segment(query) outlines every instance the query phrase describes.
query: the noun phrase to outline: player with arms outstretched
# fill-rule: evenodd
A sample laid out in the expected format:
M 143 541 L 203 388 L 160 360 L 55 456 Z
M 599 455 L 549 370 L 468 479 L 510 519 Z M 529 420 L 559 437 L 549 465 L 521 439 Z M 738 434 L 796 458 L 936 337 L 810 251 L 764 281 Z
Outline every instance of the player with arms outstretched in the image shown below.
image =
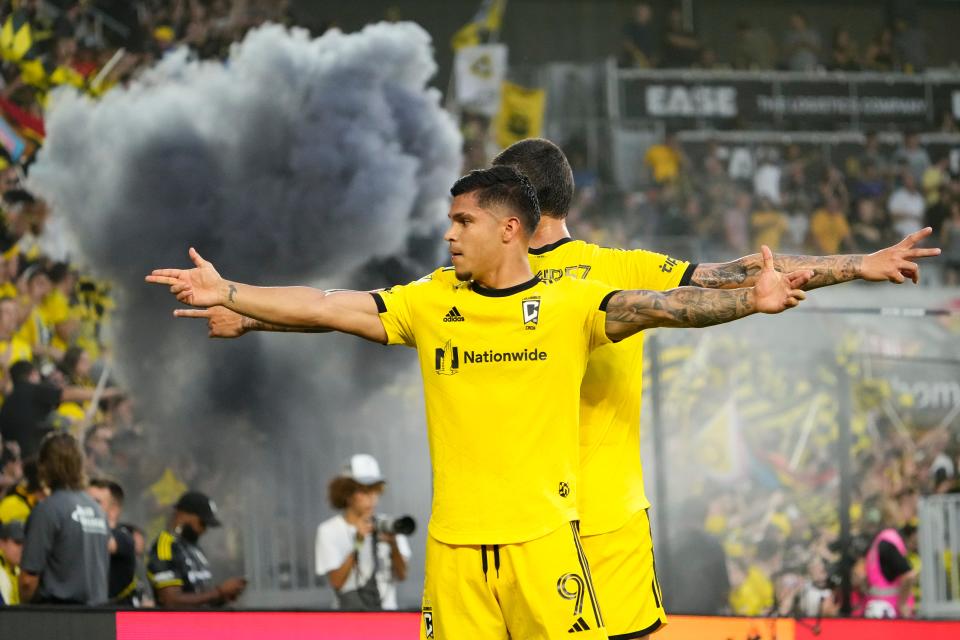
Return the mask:
M 603 619 L 577 532 L 579 476 L 579 388 L 592 350 L 650 327 L 703 327 L 761 312 L 777 313 L 800 303 L 809 272 L 777 273 L 768 249 L 762 274 L 754 287 L 729 291 L 710 291 L 687 287 L 664 292 L 620 291 L 596 282 L 573 280 L 547 285 L 531 272 L 526 250 L 540 218 L 536 195 L 528 180 L 509 166 L 470 173 L 455 184 L 446 235 L 454 266 L 410 284 L 372 293 L 343 291 L 332 293 L 306 287 L 256 287 L 226 280 L 191 248 L 194 269 L 156 269 L 146 280 L 168 286 L 180 302 L 204 308 L 220 305 L 261 322 L 349 333 L 383 344 L 404 344 L 416 348 L 424 385 L 434 490 L 428 541 L 421 638 L 562 638 L 574 630 L 586 638 L 605 638 Z

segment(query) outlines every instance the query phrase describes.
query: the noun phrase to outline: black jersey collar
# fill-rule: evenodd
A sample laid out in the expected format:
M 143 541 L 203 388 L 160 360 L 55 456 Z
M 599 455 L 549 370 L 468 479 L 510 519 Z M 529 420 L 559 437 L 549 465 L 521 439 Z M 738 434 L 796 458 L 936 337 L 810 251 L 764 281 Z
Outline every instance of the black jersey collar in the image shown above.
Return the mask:
M 488 297 L 506 297 L 524 291 L 533 287 L 540 283 L 540 279 L 536 276 L 527 281 L 507 288 L 498 289 L 485 287 L 476 282 L 471 283 L 472 290 L 480 295 Z
M 528 253 L 534 255 L 542 255 L 567 243 L 573 241 L 573 237 L 565 237 L 553 243 L 539 247 L 535 249 L 528 249 Z

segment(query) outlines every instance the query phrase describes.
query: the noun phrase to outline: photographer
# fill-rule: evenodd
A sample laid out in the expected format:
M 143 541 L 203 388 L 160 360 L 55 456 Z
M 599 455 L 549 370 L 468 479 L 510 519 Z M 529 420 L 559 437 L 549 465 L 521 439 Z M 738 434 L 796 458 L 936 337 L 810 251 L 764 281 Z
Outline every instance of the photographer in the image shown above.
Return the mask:
M 397 608 L 396 582 L 405 578 L 411 552 L 406 536 L 396 531 L 398 522 L 407 525 L 405 531 L 412 532 L 412 519 L 404 518 L 394 522 L 375 515 L 377 504 L 385 485 L 377 461 L 369 454 L 357 454 L 351 457 L 343 473 L 329 483 L 330 506 L 342 512 L 319 524 L 316 541 L 316 572 L 318 576 L 326 576 L 335 593 L 338 608 L 349 610 L 392 610 Z

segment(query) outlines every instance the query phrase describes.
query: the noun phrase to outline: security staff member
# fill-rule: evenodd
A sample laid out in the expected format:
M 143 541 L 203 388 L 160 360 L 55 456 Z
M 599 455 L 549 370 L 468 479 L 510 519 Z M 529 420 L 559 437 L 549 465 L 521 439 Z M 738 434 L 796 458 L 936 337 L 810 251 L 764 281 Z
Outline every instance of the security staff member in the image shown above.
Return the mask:
M 159 607 L 193 607 L 222 605 L 236 600 L 246 587 L 246 579 L 238 577 L 230 578 L 218 585 L 214 584 L 208 561 L 197 543 L 209 527 L 215 527 L 221 524 L 216 515 L 216 504 L 201 492 L 187 491 L 176 503 L 169 530 L 161 533 L 151 546 L 148 556 L 147 575 Z

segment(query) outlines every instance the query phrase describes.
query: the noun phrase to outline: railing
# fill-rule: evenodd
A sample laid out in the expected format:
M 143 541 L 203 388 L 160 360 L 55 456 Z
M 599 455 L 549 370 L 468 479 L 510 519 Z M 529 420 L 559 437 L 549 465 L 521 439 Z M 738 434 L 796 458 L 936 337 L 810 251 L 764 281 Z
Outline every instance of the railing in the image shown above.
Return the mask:
M 919 508 L 919 537 L 921 564 L 920 580 L 922 597 L 920 606 L 924 617 L 960 617 L 960 494 L 928 496 L 922 499 Z

